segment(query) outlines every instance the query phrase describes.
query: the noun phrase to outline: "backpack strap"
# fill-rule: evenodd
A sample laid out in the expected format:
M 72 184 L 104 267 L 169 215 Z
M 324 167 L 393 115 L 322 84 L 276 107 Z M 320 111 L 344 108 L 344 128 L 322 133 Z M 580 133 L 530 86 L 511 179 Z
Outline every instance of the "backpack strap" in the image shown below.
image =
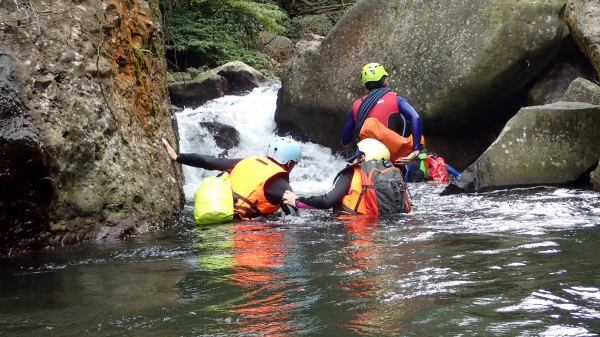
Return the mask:
M 355 206 L 354 212 L 358 215 L 357 211 L 367 190 L 369 188 L 375 188 L 375 185 L 367 185 L 363 184 L 362 187 L 362 189 Z
M 249 200 L 241 195 L 234 192 L 232 192 L 233 194 L 234 199 L 240 199 L 250 206 L 248 207 L 237 205 L 236 206 L 234 201 L 234 209 L 244 211 L 243 217 L 252 219 L 262 215 L 262 214 L 256 205 L 258 204 L 258 200 L 253 203 Z
M 391 182 L 394 195 L 394 199 L 395 201 L 396 207 L 399 207 L 400 205 L 400 194 L 398 190 L 397 184 L 396 183 L 392 183 Z
M 354 210 L 346 206 L 347 205 L 340 204 L 339 206 L 338 204 L 338 209 L 337 213 L 340 215 L 357 215 L 360 213 L 358 213 Z

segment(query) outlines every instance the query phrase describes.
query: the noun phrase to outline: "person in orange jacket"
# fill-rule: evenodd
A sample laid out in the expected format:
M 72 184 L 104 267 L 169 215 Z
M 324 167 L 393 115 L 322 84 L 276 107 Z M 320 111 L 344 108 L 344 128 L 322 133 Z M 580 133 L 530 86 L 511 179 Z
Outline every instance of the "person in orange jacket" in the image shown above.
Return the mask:
M 299 197 L 291 191 L 285 191 L 283 198 L 284 203 L 297 208 L 310 209 L 326 209 L 333 208 L 335 215 L 371 215 L 369 201 L 365 196 L 365 184 L 362 179 L 363 174 L 360 165 L 362 161 L 377 160 L 389 161 L 390 156 L 390 152 L 380 141 L 368 138 L 358 142 L 355 154 L 346 160 L 349 164 L 337 174 L 334 180 L 333 185 L 325 194 L 316 196 L 306 197 Z M 410 212 L 412 206 L 407 196 L 403 200 L 406 204 L 406 213 Z
M 361 82 L 368 91 L 368 95 L 355 101 L 351 110 L 349 111 L 347 121 L 343 128 L 341 140 L 344 146 L 357 142 L 361 139 L 370 138 L 379 140 L 389 149 L 392 161 L 398 165 L 405 165 L 416 159 L 420 152 L 422 146 L 420 142 L 413 142 L 413 139 L 421 139 L 422 133 L 422 126 L 420 117 L 413 107 L 403 98 L 388 88 L 388 74 L 380 63 L 368 63 L 361 69 Z M 407 138 L 404 134 L 407 119 L 410 123 L 411 129 L 411 136 Z
M 266 156 L 253 156 L 245 158 L 219 158 L 212 156 L 193 153 L 182 153 L 178 155 L 168 142 L 163 137 L 162 142 L 171 160 L 182 164 L 209 170 L 229 171 L 229 178 L 233 192 L 234 204 L 234 212 L 237 218 L 244 219 L 252 219 L 262 215 L 267 215 L 273 213 L 281 208 L 286 214 L 295 214 L 295 210 L 288 207 L 283 204 L 282 196 L 286 190 L 292 190 L 289 181 L 289 174 L 300 160 L 302 156 L 300 146 L 295 142 L 286 138 L 278 137 L 271 141 L 268 147 Z

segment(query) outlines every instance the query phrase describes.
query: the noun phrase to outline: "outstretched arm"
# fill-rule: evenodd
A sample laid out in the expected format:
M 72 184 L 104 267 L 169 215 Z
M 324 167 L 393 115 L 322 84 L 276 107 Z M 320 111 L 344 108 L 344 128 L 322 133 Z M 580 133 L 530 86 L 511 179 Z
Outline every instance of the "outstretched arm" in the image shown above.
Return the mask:
M 284 203 L 290 205 L 300 208 L 313 209 L 328 209 L 333 207 L 336 205 L 341 203 L 344 197 L 348 192 L 350 188 L 353 173 L 353 169 L 339 176 L 330 190 L 325 194 L 318 196 L 306 197 L 297 197 L 292 191 L 286 191 L 283 197 Z
M 177 155 L 175 151 L 166 139 L 162 138 L 162 142 L 170 159 L 173 161 L 177 161 Z
M 162 141 L 168 155 L 171 160 L 186 165 L 211 170 L 227 171 L 243 159 L 235 158 L 237 159 L 219 158 L 213 156 L 196 154 L 194 153 L 184 153 L 177 155 L 175 151 L 169 143 L 163 137 Z

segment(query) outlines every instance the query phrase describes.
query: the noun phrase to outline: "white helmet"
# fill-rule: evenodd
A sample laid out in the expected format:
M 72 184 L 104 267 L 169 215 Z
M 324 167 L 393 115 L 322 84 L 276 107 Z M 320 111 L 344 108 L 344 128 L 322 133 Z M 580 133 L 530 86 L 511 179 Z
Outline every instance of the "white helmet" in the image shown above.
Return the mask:
M 351 162 L 363 153 L 365 156 L 365 160 L 390 160 L 390 153 L 386 146 L 378 140 L 370 138 L 366 138 L 357 143 L 358 148 L 353 156 L 346 160 L 347 162 Z

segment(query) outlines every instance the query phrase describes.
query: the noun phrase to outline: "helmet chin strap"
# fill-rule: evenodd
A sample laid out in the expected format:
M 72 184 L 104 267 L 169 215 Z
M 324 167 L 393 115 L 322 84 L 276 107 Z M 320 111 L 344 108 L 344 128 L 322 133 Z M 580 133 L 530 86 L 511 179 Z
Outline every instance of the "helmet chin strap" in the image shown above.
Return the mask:
M 291 160 L 289 161 L 284 165 L 283 166 L 284 169 L 289 173 L 293 168 L 294 167 L 295 167 L 296 162 L 295 162 Z

